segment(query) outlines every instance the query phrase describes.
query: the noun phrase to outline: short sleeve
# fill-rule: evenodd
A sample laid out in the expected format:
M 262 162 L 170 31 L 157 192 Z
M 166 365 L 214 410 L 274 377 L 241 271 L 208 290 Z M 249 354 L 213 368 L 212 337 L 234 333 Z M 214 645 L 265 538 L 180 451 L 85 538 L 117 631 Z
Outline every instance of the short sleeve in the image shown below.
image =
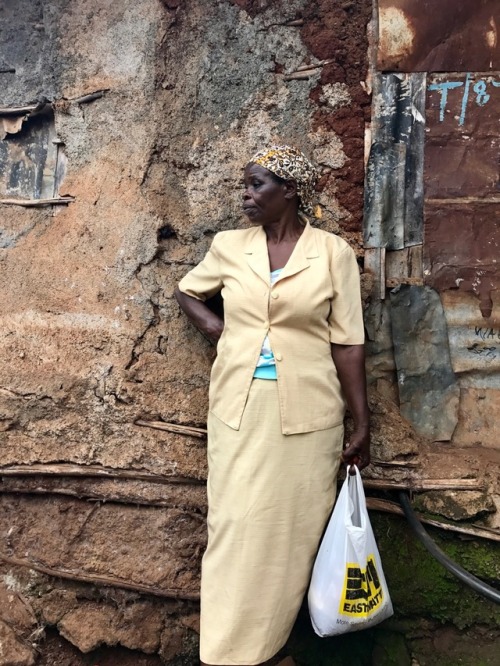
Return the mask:
M 179 290 L 187 295 L 199 300 L 204 301 L 216 294 L 223 286 L 220 269 L 220 261 L 216 247 L 217 237 L 216 235 L 209 250 L 202 261 L 181 280 L 178 286 Z
M 331 304 L 331 310 L 328 321 L 329 327 L 330 342 L 335 344 L 354 345 L 364 343 L 364 329 L 360 285 L 360 275 L 354 252 L 350 246 L 346 245 L 340 252 L 332 257 L 330 269 L 334 293 Z

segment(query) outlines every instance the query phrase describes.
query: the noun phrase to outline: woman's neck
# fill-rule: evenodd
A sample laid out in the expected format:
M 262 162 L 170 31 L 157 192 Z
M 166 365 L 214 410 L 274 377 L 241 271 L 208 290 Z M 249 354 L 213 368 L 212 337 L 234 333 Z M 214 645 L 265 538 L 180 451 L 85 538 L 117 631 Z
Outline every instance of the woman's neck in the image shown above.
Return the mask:
M 294 210 L 293 214 L 284 216 L 275 222 L 265 225 L 263 228 L 266 234 L 268 243 L 274 245 L 282 243 L 295 243 L 301 235 L 304 229 L 304 225 Z

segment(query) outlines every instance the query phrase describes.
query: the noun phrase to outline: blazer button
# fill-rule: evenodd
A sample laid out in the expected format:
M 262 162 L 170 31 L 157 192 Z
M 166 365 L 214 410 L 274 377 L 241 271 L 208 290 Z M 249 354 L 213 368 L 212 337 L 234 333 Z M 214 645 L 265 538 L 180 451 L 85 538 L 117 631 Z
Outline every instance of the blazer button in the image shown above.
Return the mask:
M 277 361 L 281 361 L 282 360 L 282 356 L 281 353 L 278 352 L 274 354 L 274 356 Z
M 273 299 L 277 299 L 279 298 L 279 294 L 277 292 L 273 292 L 272 291 L 271 296 Z

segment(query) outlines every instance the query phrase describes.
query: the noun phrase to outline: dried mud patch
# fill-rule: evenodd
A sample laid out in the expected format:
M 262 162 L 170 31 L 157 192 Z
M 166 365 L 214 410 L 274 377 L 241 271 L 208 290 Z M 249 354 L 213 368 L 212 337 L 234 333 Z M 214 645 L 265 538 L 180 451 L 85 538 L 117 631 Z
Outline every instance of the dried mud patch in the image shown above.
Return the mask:
M 365 124 L 370 119 L 370 97 L 364 90 L 363 84 L 367 74 L 367 52 L 368 48 L 367 25 L 371 17 L 372 7 L 369 1 L 357 2 L 332 3 L 327 0 L 317 0 L 309 3 L 302 13 L 304 25 L 301 29 L 301 36 L 306 46 L 317 59 L 328 62 L 324 65 L 318 85 L 310 91 L 310 99 L 318 107 L 313 115 L 313 127 L 315 131 L 323 129 L 338 135 L 342 142 L 344 152 L 347 158 L 343 166 L 335 170 L 322 180 L 321 187 L 334 195 L 340 204 L 350 214 L 339 223 L 345 231 L 361 231 L 363 215 L 364 166 L 363 161 Z M 325 98 L 325 88 L 332 85 L 344 85 L 350 101 L 345 105 L 332 109 Z

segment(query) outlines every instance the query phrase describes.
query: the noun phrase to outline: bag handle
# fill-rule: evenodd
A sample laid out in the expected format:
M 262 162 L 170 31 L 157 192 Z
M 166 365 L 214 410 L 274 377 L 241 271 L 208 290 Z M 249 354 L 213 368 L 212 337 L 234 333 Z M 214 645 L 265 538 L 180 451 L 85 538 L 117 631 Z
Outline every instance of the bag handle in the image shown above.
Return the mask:
M 348 486 L 349 506 L 350 520 L 353 527 L 366 529 L 366 502 L 363 484 L 360 472 L 357 466 L 355 465 L 348 465 L 346 479 Z M 355 475 L 350 475 L 350 468 L 354 466 Z

